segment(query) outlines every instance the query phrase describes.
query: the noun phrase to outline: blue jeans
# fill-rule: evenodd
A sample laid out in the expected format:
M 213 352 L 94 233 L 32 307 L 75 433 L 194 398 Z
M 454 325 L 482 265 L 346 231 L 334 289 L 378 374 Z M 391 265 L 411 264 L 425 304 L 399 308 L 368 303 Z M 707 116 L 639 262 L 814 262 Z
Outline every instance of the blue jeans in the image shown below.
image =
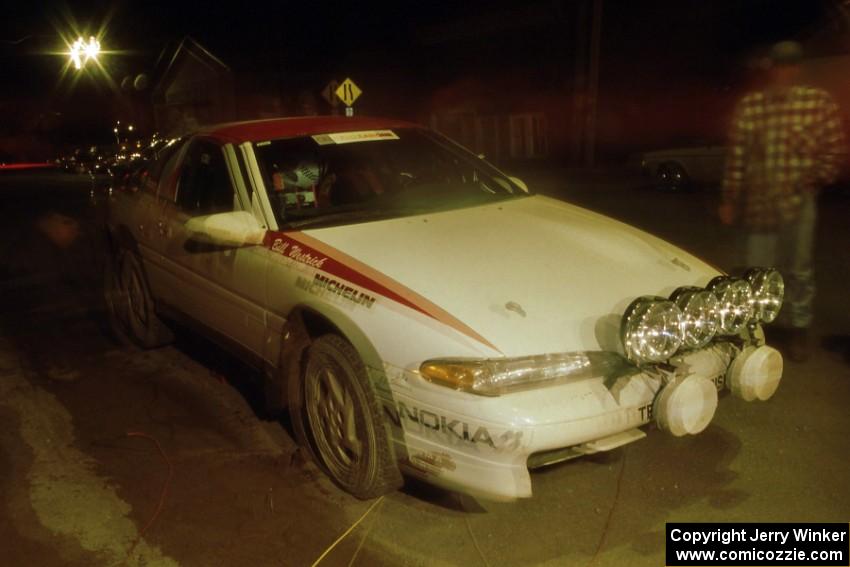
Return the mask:
M 815 196 L 806 196 L 798 218 L 793 222 L 785 225 L 772 232 L 751 232 L 746 234 L 745 242 L 745 265 L 756 267 L 773 267 L 779 270 L 785 281 L 785 299 L 781 315 L 792 327 L 799 328 L 809 327 L 813 318 L 812 304 L 815 292 L 815 286 L 813 270 L 813 254 L 817 213 Z

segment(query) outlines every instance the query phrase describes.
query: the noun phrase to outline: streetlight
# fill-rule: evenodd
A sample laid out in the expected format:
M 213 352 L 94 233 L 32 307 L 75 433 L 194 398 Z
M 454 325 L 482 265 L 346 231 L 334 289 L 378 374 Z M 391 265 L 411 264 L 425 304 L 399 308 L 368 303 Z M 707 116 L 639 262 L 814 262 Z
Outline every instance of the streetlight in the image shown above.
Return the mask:
M 88 44 L 80 37 L 71 45 L 68 54 L 76 69 L 80 70 L 89 60 L 97 60 L 101 47 L 99 42 L 94 36 L 90 36 Z

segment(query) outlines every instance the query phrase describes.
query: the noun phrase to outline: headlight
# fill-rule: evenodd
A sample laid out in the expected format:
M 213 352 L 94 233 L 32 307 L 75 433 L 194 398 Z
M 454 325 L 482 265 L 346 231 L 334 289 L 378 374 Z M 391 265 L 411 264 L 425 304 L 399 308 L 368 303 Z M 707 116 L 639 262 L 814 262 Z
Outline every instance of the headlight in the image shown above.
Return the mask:
M 711 292 L 701 288 L 692 287 L 678 288 L 671 298 L 679 308 L 682 313 L 681 324 L 683 343 L 688 348 L 701 348 L 710 342 L 714 337 L 719 325 L 718 298 Z
M 660 362 L 668 359 L 682 346 L 681 311 L 672 301 L 657 297 L 644 296 L 634 301 L 625 312 L 621 327 L 622 341 L 628 358 L 636 362 Z
M 720 323 L 719 332 L 728 335 L 738 334 L 752 317 L 753 311 L 753 306 L 750 300 L 752 295 L 751 287 L 747 281 L 737 278 L 725 276 L 719 276 L 710 282 L 708 289 L 714 293 L 719 301 L 719 307 Z
M 784 281 L 780 273 L 776 269 L 755 268 L 748 271 L 745 277 L 752 289 L 751 302 L 753 306 L 754 314 L 760 321 L 768 323 L 773 321 L 777 316 L 782 306 L 784 294 Z
M 425 361 L 420 367 L 420 375 L 430 382 L 455 389 L 486 396 L 493 396 L 597 376 L 607 376 L 613 374 L 624 362 L 620 356 L 614 353 L 600 352 L 577 352 L 575 353 L 559 353 L 516 358 L 486 359 L 437 359 Z

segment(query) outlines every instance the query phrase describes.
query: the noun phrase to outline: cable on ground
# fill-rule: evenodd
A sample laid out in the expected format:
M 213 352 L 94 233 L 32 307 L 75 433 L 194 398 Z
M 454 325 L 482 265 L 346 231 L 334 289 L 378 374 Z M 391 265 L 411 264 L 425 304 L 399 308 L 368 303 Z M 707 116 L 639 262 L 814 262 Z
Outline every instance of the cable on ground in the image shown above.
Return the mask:
M 601 536 L 593 555 L 585 567 L 590 567 L 595 563 L 604 544 L 608 534 L 611 521 L 615 509 L 618 503 L 620 495 L 622 481 L 624 474 L 627 452 L 627 447 L 623 449 L 620 470 L 618 476 L 614 498 L 608 513 Z
M 350 559 L 347 567 L 352 567 L 372 529 L 377 521 L 377 515 L 381 505 L 378 505 L 375 512 L 375 517 L 369 525 L 361 538 L 357 548 L 356 548 L 354 553 Z
M 164 503 L 173 474 L 173 466 L 158 440 L 154 437 L 148 434 L 141 432 L 127 432 L 126 437 L 141 437 L 151 440 L 156 446 L 162 458 L 168 466 L 168 475 L 163 485 L 157 506 L 153 514 L 133 542 L 128 551 L 125 559 L 125 563 L 130 557 L 136 547 L 152 524 L 155 522 L 163 507 Z
M 375 501 L 357 521 L 356 521 L 341 535 L 312 563 L 311 567 L 315 567 L 346 537 L 359 525 L 376 506 L 384 500 L 384 496 L 382 496 Z

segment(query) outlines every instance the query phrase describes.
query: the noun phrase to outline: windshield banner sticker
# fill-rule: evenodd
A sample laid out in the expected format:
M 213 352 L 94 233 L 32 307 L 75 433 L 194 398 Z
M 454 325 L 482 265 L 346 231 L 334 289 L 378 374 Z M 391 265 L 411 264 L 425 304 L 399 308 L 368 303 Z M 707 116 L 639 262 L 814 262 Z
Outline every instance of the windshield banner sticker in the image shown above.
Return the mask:
M 319 145 L 340 144 L 392 139 L 399 139 L 397 135 L 391 130 L 372 130 L 368 131 L 345 132 L 317 135 L 311 136 Z

